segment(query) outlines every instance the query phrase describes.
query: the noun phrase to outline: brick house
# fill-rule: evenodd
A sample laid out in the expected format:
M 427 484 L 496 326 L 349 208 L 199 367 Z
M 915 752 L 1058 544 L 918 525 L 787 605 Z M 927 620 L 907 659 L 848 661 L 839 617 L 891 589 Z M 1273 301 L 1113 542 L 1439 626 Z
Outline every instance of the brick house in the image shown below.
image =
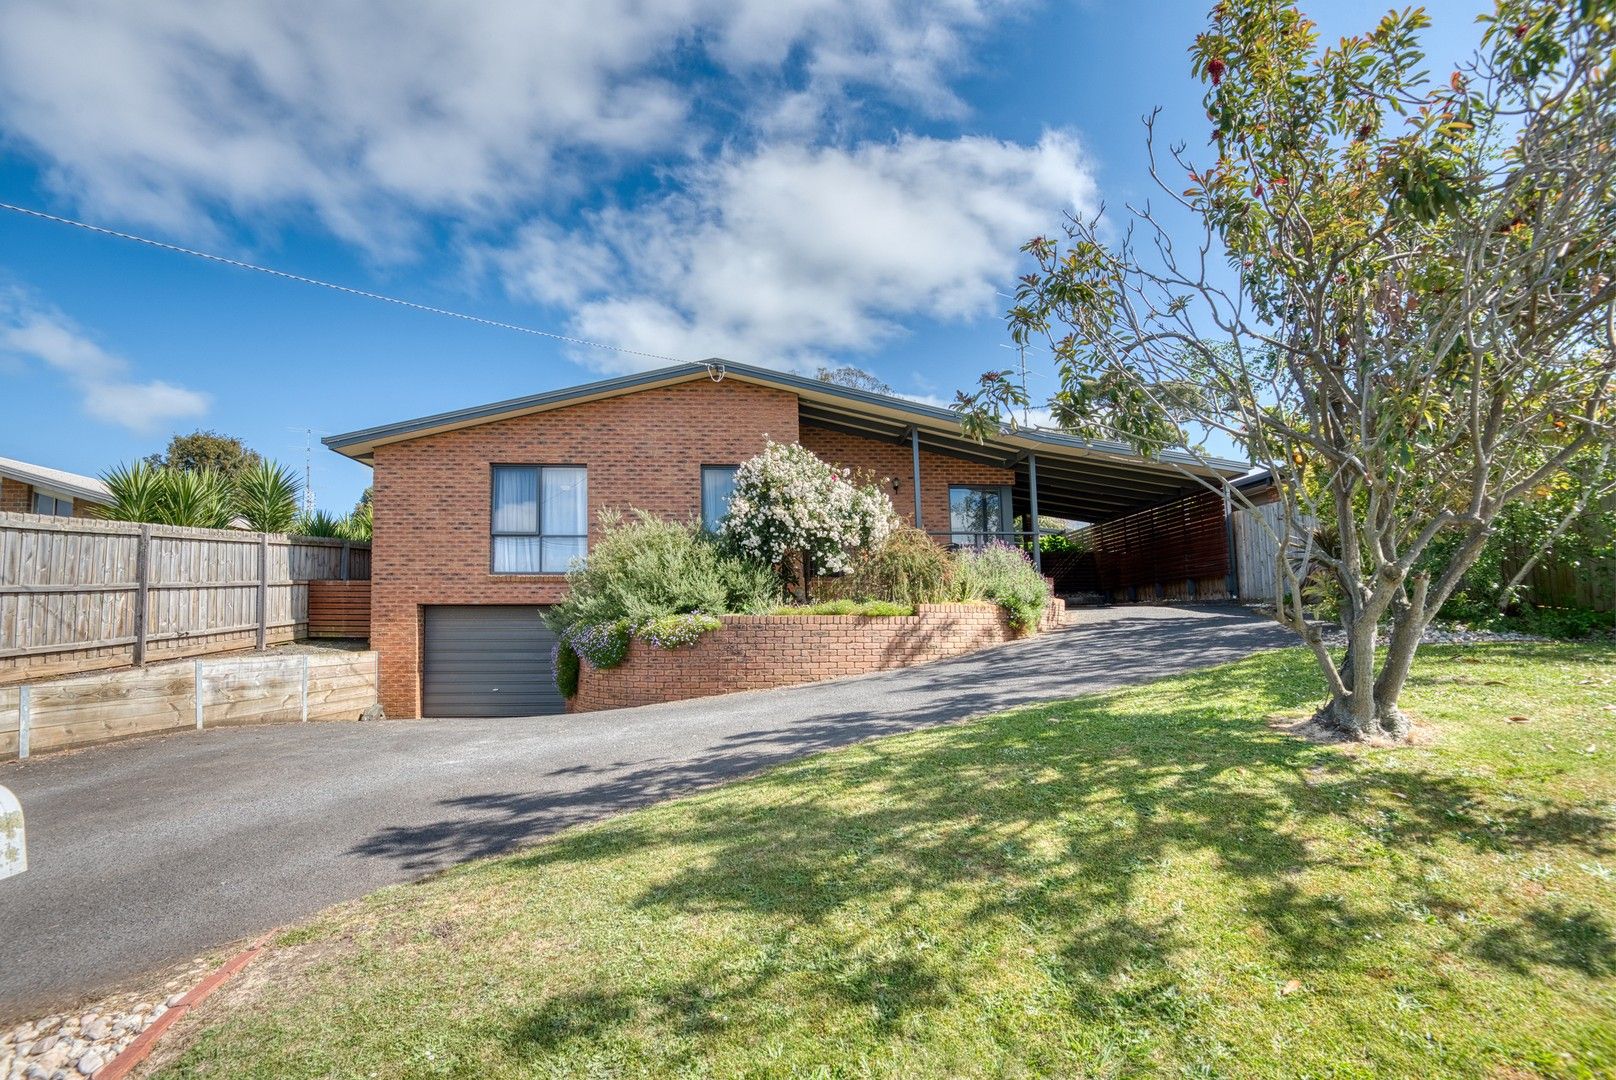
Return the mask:
M 7 458 L 0 457 L 0 512 L 33 513 L 54 516 L 88 517 L 92 515 L 96 506 L 110 504 L 111 495 L 106 485 L 99 479 Z
M 552 638 L 535 610 L 564 596 L 566 565 L 586 551 L 602 510 L 636 508 L 673 518 L 714 521 L 721 515 L 735 467 L 762 450 L 766 441 L 799 442 L 832 463 L 865 471 L 885 486 L 900 517 L 947 543 L 976 543 L 993 536 L 1022 540 L 1039 515 L 1097 522 L 1178 500 L 1196 489 L 1193 460 L 1145 461 L 1124 447 L 1023 428 L 980 444 L 962 437 L 957 417 L 947 409 L 741 364 L 715 360 L 665 368 L 523 398 L 327 437 L 326 446 L 374 468 L 371 643 L 380 653 L 380 698 L 390 716 L 525 715 L 562 710 L 550 673 Z M 1218 474 L 1237 475 L 1245 465 L 1219 462 Z

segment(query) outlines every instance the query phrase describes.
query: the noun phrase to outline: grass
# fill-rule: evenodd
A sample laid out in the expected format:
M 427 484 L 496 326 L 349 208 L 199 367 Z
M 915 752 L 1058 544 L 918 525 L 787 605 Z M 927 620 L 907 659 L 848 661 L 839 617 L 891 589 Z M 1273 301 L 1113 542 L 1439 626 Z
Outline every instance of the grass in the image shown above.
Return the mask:
M 879 600 L 859 601 L 848 599 L 836 599 L 805 605 L 779 605 L 770 610 L 773 615 L 844 615 L 874 617 L 911 616 L 915 614 L 915 608 L 911 605 Z
M 804 760 L 739 783 L 565 833 L 550 842 L 342 906 L 287 934 L 252 976 L 196 1014 L 166 1077 L 706 1075 L 710 1076 L 1479 1077 L 1616 1076 L 1616 711 L 1616 647 L 1554 644 L 1424 649 L 1404 703 L 1421 721 L 1424 743 L 1395 749 L 1314 745 L 1273 729 L 1270 718 L 1307 709 L 1317 692 L 1307 659 L 1293 650 L 1127 690 L 873 742 Z

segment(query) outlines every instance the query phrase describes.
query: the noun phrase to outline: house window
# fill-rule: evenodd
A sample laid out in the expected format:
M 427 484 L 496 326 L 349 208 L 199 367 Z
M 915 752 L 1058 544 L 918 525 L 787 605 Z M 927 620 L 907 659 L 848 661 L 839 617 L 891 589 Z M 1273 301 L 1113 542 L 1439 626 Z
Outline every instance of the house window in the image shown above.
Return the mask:
M 1011 489 L 1007 486 L 951 486 L 949 490 L 951 542 L 956 546 L 976 547 L 996 539 L 1007 542 L 1011 541 Z
M 703 466 L 701 472 L 701 511 L 703 527 L 710 531 L 716 532 L 720 521 L 727 512 L 730 500 L 733 494 L 738 466 Z
M 33 512 L 37 514 L 55 516 L 71 517 L 73 513 L 73 503 L 71 499 L 55 497 L 47 493 L 35 490 L 33 497 Z
M 529 574 L 566 572 L 574 561 L 585 558 L 587 542 L 587 473 L 584 467 L 560 466 L 496 466 L 493 470 L 492 526 L 492 568 L 495 573 Z

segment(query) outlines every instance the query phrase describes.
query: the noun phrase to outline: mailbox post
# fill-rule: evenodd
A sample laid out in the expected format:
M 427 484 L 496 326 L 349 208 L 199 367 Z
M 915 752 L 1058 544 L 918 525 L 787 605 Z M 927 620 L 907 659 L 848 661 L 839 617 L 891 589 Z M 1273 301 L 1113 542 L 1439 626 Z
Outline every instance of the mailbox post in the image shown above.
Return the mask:
M 13 793 L 4 786 L 0 786 L 0 880 L 21 873 L 27 869 L 26 846 L 23 813 L 19 802 Z

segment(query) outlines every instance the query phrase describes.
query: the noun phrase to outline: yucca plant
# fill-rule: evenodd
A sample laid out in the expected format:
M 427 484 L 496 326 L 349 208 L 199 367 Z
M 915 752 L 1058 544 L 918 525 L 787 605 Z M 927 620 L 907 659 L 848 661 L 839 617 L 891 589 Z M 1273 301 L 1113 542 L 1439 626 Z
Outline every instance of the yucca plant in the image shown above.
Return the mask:
M 298 517 L 298 499 L 302 486 L 295 473 L 288 467 L 264 460 L 244 470 L 236 479 L 235 487 L 234 510 L 252 530 L 267 532 L 285 532 L 292 529 Z
M 364 503 L 359 506 L 344 520 L 345 538 L 356 541 L 368 542 L 372 540 L 373 526 L 372 507 L 370 503 Z
M 323 510 L 316 510 L 311 513 L 299 514 L 291 529 L 295 535 L 320 538 L 332 538 L 347 539 L 347 519 L 339 518 Z
M 102 474 L 101 479 L 107 485 L 113 500 L 110 504 L 95 507 L 93 512 L 99 517 L 112 520 L 153 523 L 161 521 L 167 470 L 138 460 L 132 464 L 117 466 Z
M 228 480 L 221 474 L 211 469 L 195 471 L 162 469 L 160 479 L 160 497 L 156 522 L 170 525 L 209 528 L 227 528 L 232 517 L 232 491 Z

